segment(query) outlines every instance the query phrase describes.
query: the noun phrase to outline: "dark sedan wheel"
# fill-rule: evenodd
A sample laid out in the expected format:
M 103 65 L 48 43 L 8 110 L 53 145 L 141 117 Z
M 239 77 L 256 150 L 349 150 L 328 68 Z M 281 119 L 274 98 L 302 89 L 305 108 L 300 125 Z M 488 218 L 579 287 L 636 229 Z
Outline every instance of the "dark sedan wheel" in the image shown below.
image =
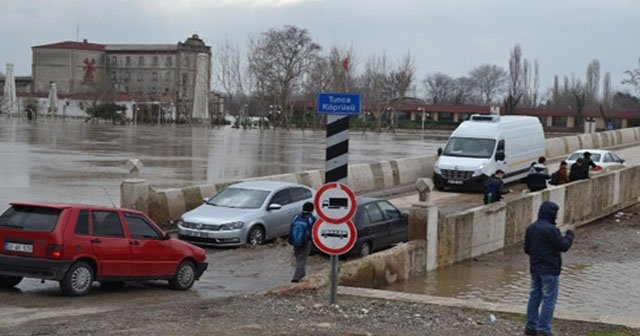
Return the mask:
M 251 228 L 247 236 L 247 244 L 251 246 L 256 246 L 261 245 L 264 243 L 265 239 L 265 233 L 263 228 L 258 226 L 253 226 L 255 227 Z
M 0 288 L 5 289 L 9 289 L 14 287 L 19 284 L 22 280 L 23 279 L 22 277 L 12 276 L 0 276 Z
M 73 264 L 68 270 L 64 277 L 60 282 L 60 288 L 65 295 L 72 296 L 80 296 L 85 295 L 90 291 L 94 278 L 94 272 L 91 266 L 85 262 L 80 261 Z
M 191 288 L 194 284 L 195 280 L 196 269 L 192 261 L 183 261 L 178 267 L 174 276 L 169 282 L 169 286 L 173 289 L 178 290 L 187 290 Z

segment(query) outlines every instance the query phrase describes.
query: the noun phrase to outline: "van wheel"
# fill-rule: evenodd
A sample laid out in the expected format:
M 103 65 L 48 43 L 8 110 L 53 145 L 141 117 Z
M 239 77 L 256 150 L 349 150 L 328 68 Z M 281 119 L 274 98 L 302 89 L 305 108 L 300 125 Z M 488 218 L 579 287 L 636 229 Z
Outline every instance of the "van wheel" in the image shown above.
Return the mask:
M 60 282 L 60 287 L 63 293 L 68 296 L 79 296 L 86 295 L 90 290 L 92 286 L 94 278 L 94 272 L 91 266 L 85 262 L 80 261 L 73 264 L 68 270 L 64 277 Z
M 359 250 L 359 255 L 362 257 L 364 257 L 371 254 L 371 243 L 369 242 L 364 242 L 361 246 Z
M 255 226 L 250 229 L 250 230 L 247 236 L 247 244 L 251 246 L 256 246 L 261 245 L 264 243 L 265 239 L 265 235 L 264 230 L 261 226 Z
M 191 288 L 195 281 L 195 276 L 196 270 L 194 264 L 190 261 L 183 261 L 178 267 L 174 276 L 169 282 L 169 286 L 173 289 L 178 290 L 187 290 Z
M 11 276 L 0 276 L 0 288 L 5 289 L 9 289 L 14 287 L 20 283 L 22 281 L 23 277 Z

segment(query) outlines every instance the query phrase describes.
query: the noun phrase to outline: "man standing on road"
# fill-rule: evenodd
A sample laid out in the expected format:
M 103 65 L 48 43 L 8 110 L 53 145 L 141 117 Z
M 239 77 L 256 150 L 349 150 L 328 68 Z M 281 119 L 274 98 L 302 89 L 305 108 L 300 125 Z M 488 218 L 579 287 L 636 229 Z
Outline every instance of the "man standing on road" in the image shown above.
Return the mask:
M 539 208 L 538 219 L 527 228 L 525 237 L 524 250 L 529 256 L 530 262 L 531 283 L 529 299 L 527 309 L 527 323 L 524 331 L 525 335 L 551 335 L 551 325 L 559 288 L 559 280 L 562 264 L 561 253 L 570 250 L 574 237 L 575 225 L 570 225 L 564 237 L 556 226 L 556 219 L 559 208 L 557 204 L 546 200 Z
M 312 213 L 314 209 L 314 205 L 310 202 L 304 203 L 302 213 L 295 215 L 291 220 L 289 239 L 289 243 L 294 247 L 294 254 L 296 261 L 296 267 L 294 275 L 291 282 L 298 283 L 306 274 L 306 261 L 310 252 L 312 227 L 316 220 Z

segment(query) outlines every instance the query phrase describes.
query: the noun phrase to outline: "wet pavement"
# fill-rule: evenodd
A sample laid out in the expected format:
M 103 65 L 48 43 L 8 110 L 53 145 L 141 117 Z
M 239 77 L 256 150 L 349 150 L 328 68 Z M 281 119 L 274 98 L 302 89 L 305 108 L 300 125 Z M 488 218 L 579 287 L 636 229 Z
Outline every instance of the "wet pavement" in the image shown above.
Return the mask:
M 0 156 L 3 162 L 0 172 L 0 207 L 6 208 L 9 202 L 16 200 L 37 201 L 58 201 L 107 205 L 119 202 L 119 186 L 127 172 L 124 164 L 128 158 L 140 158 L 144 165 L 140 175 L 154 186 L 169 187 L 209 183 L 220 180 L 276 174 L 323 168 L 325 160 L 325 131 L 271 129 L 267 130 L 247 129 L 192 127 L 178 125 L 166 126 L 149 125 L 123 126 L 102 122 L 98 124 L 85 123 L 81 120 L 62 120 L 30 122 L 3 118 L 0 122 Z M 351 131 L 349 163 L 361 163 L 433 154 L 446 140 L 446 132 L 425 136 L 412 132 L 400 134 Z

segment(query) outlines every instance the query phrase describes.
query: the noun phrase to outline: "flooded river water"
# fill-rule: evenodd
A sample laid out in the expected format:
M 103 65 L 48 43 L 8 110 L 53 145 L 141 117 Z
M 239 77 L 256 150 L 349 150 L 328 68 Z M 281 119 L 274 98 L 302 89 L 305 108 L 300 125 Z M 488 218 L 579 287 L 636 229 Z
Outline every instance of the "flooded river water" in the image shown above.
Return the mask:
M 119 203 L 119 185 L 128 173 L 124 165 L 128 158 L 140 158 L 145 165 L 140 175 L 154 186 L 165 187 L 201 184 L 228 179 L 286 173 L 325 167 L 325 131 L 271 129 L 267 130 L 176 126 L 136 125 L 119 126 L 106 123 L 92 124 L 77 120 L 63 120 L 30 122 L 3 118 L 0 122 L 0 155 L 2 162 L 0 169 L 0 207 L 5 208 L 12 200 L 78 202 L 96 204 Z M 350 137 L 350 163 L 361 163 L 432 154 L 446 141 L 446 134 L 424 137 L 416 133 L 399 134 L 353 131 Z

